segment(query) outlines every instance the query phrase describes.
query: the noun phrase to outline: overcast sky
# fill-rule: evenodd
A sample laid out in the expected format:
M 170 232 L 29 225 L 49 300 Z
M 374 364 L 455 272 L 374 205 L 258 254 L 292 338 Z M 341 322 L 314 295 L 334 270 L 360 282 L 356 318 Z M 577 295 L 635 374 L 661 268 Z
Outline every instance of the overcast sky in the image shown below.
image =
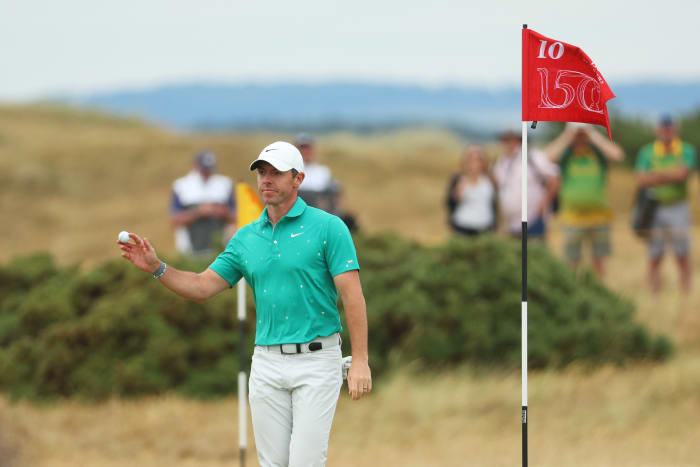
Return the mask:
M 651 1 L 577 0 L 546 1 L 350 0 L 247 1 L 221 0 L 61 0 L 0 0 L 0 100 L 19 100 L 36 98 L 60 92 L 90 92 L 201 80 L 248 82 L 320 81 L 344 79 L 440 85 L 518 85 L 520 78 L 520 30 L 523 22 L 539 33 L 584 48 L 611 85 L 648 78 L 700 80 L 700 27 L 700 1 Z

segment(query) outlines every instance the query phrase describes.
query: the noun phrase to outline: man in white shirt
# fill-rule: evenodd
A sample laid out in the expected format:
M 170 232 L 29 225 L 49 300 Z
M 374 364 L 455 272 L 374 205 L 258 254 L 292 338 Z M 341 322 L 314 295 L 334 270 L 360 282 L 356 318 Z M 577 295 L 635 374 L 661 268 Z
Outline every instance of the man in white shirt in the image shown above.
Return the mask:
M 337 204 L 340 191 L 339 183 L 333 179 L 329 168 L 314 161 L 315 157 L 314 139 L 307 133 L 299 133 L 295 139 L 295 145 L 301 153 L 305 164 L 305 172 L 306 176 L 299 189 L 299 194 L 308 205 L 321 209 L 332 214 L 337 214 Z
M 337 183 L 331 174 L 331 169 L 314 161 L 316 154 L 314 148 L 314 141 L 310 134 L 306 133 L 299 133 L 293 141 L 304 159 L 304 164 L 306 176 L 298 191 L 310 191 L 319 192 L 328 191 L 332 192 L 337 191 Z
M 340 217 L 351 232 L 355 233 L 358 229 L 356 215 L 342 208 L 342 191 L 340 183 L 332 177 L 331 171 L 328 167 L 315 162 L 315 149 L 313 137 L 307 133 L 299 133 L 295 138 L 295 145 L 302 155 L 305 166 L 305 177 L 298 191 L 299 196 L 309 205 Z
M 216 159 L 213 153 L 204 150 L 195 157 L 193 169 L 185 176 L 178 179 L 173 183 L 170 207 L 170 221 L 175 230 L 175 246 L 182 254 L 200 256 L 206 256 L 214 250 L 212 243 L 216 235 L 222 234 L 224 245 L 231 235 L 232 225 L 236 219 L 236 215 L 232 180 L 226 176 L 215 174 Z
M 511 130 L 503 133 L 500 138 L 504 150 L 503 154 L 496 163 L 494 169 L 494 177 L 498 186 L 500 208 L 508 234 L 514 237 L 520 237 L 522 232 L 522 222 L 521 211 L 522 207 L 521 188 L 522 184 L 521 141 L 521 134 Z M 559 182 L 559 171 L 557 166 L 550 162 L 541 151 L 530 149 L 528 153 L 528 211 L 527 215 L 528 223 L 528 238 L 535 238 L 544 239 L 546 232 L 546 223 L 551 211 L 552 203 L 557 193 Z

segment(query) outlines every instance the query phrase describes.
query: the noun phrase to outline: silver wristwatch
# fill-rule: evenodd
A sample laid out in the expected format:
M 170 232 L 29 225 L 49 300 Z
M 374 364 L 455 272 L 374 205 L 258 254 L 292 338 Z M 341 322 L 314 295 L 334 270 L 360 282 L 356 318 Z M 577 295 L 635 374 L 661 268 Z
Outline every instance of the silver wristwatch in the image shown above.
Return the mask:
M 153 273 L 153 277 L 156 279 L 160 278 L 165 272 L 167 268 L 167 264 L 165 262 L 161 261 L 159 266 L 157 270 Z

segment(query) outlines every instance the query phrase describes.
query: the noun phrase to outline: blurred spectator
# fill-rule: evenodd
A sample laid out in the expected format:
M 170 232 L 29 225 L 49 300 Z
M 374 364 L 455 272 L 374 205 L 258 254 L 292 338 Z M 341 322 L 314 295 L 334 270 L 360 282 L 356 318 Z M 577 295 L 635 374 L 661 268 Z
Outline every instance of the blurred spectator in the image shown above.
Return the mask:
M 461 160 L 461 172 L 451 178 L 448 188 L 447 201 L 450 225 L 455 232 L 466 235 L 477 235 L 496 228 L 496 194 L 495 183 L 488 170 L 486 158 L 483 149 L 478 146 L 470 146 L 465 151 Z
M 697 157 L 695 148 L 679 139 L 677 125 L 670 117 L 664 116 L 657 127 L 657 139 L 643 147 L 639 152 L 636 163 L 638 185 L 642 188 L 647 188 L 650 195 L 658 204 L 654 213 L 648 242 L 650 263 L 649 272 L 649 281 L 653 292 L 658 292 L 660 288 L 660 266 L 666 243 L 670 243 L 673 247 L 679 268 L 681 288 L 686 293 L 690 293 L 691 283 L 690 244 L 689 229 L 691 220 L 688 202 L 687 179 L 697 165 Z
M 175 243 L 177 250 L 186 255 L 204 256 L 212 253 L 213 243 L 217 235 L 222 235 L 224 244 L 231 237 L 235 220 L 235 206 L 232 181 L 229 177 L 215 174 L 216 159 L 213 153 L 205 151 L 200 153 L 195 157 L 193 169 L 185 176 L 178 179 L 172 184 L 172 196 L 170 206 L 170 221 L 175 230 Z
M 497 186 L 500 209 L 508 234 L 514 237 L 520 237 L 522 232 L 521 202 L 522 171 L 521 154 L 521 134 L 510 130 L 503 133 L 500 138 L 503 148 L 503 153 L 494 166 L 494 176 Z M 527 212 L 528 226 L 528 238 L 532 238 L 544 240 L 546 232 L 546 223 L 551 211 L 552 202 L 557 194 L 559 179 L 559 172 L 558 167 L 550 162 L 542 152 L 534 149 L 529 149 L 527 157 L 528 171 Z
M 358 230 L 355 216 L 342 210 L 342 191 L 340 183 L 333 178 L 329 168 L 315 162 L 315 144 L 312 136 L 307 133 L 300 133 L 295 138 L 295 144 L 301 153 L 304 161 L 305 177 L 298 191 L 299 196 L 309 205 L 338 216 L 344 221 L 351 232 Z
M 564 252 L 566 260 L 576 267 L 580 263 L 584 241 L 591 245 L 593 270 L 602 277 L 604 273 L 604 259 L 611 254 L 610 229 L 612 214 L 607 197 L 607 177 L 608 161 L 619 162 L 624 159 L 624 150 L 587 124 L 568 123 L 561 134 L 543 150 L 553 163 L 558 163 L 561 175 L 560 213 L 564 234 Z

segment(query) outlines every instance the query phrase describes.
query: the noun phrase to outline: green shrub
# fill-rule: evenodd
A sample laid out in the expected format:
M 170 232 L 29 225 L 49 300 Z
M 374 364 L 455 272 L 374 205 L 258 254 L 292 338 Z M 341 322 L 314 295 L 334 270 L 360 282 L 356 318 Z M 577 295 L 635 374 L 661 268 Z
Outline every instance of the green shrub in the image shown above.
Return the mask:
M 237 390 L 239 335 L 236 314 L 236 291 L 229 291 L 201 305 L 181 299 L 123 260 L 110 261 L 84 274 L 72 267 L 58 268 L 48 255 L 34 255 L 17 259 L 0 269 L 0 290 L 4 291 L 0 311 L 0 390 L 16 398 L 43 399 L 70 397 L 96 400 L 114 396 L 131 397 L 174 391 L 189 396 L 205 398 L 229 394 Z M 516 367 L 520 364 L 520 243 L 494 237 L 456 238 L 441 246 L 425 247 L 392 234 L 356 237 L 363 287 L 368 307 L 371 364 L 375 378 L 412 361 L 418 368 L 436 368 L 468 362 L 479 366 Z M 577 276 L 536 244 L 529 251 L 529 361 L 532 368 L 563 367 L 577 360 L 593 365 L 609 362 L 621 364 L 632 359 L 664 360 L 672 353 L 672 344 L 664 337 L 653 337 L 633 320 L 633 303 L 607 290 L 590 275 Z M 198 271 L 208 264 L 179 261 L 174 267 Z M 254 310 L 249 292 L 248 328 L 254 333 Z M 251 334 L 243 344 L 250 353 L 254 342 Z M 343 331 L 344 347 L 349 352 L 348 329 Z
M 395 235 L 389 235 L 357 239 L 362 281 L 368 304 L 371 360 L 374 368 L 383 371 L 389 366 L 391 354 L 398 351 L 403 361 L 419 361 L 429 368 L 468 361 L 481 365 L 517 367 L 520 363 L 521 309 L 521 260 L 520 243 L 490 236 L 475 238 L 455 238 L 443 246 L 425 247 L 403 241 Z M 528 317 L 529 365 L 534 368 L 563 367 L 576 360 L 598 365 L 605 362 L 623 363 L 628 360 L 643 358 L 662 360 L 670 356 L 673 347 L 668 339 L 661 337 L 652 338 L 642 326 L 633 322 L 634 308 L 632 302 L 609 291 L 591 275 L 576 276 L 566 265 L 556 260 L 539 243 L 528 246 Z
M 3 298 L 0 311 L 0 389 L 16 398 L 44 399 L 59 396 L 100 399 L 112 396 L 137 396 L 174 391 L 202 397 L 231 393 L 236 387 L 238 337 L 234 293 L 223 294 L 204 306 L 186 301 L 174 295 L 148 276 L 122 260 L 110 261 L 82 275 L 74 268 L 57 268 L 49 256 L 41 254 L 17 259 L 0 269 L 0 290 L 9 291 Z M 174 266 L 195 270 L 202 270 L 207 265 L 181 262 Z M 254 323 L 252 303 L 249 315 Z M 252 336 L 245 345 L 252 348 Z

